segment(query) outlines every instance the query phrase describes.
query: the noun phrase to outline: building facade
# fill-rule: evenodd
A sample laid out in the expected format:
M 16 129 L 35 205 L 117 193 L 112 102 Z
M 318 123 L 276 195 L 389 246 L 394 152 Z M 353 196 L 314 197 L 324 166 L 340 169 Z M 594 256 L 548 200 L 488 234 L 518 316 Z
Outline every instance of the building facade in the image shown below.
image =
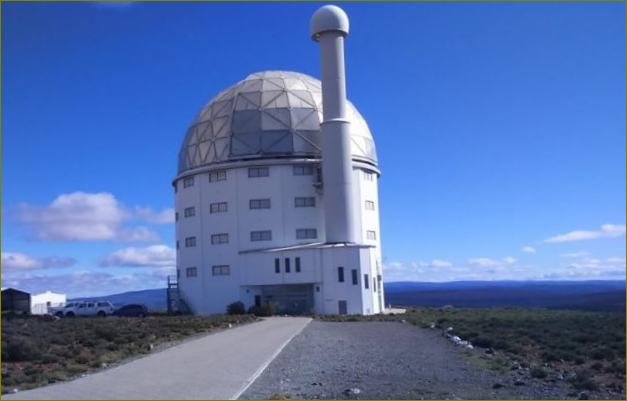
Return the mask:
M 353 105 L 345 101 L 342 123 L 347 139 L 347 150 L 341 153 L 323 146 L 326 120 L 323 115 L 323 83 L 305 74 L 282 71 L 268 71 L 253 74 L 222 92 L 203 107 L 187 132 L 179 153 L 178 174 L 172 183 L 175 189 L 177 267 L 179 295 L 193 312 L 199 314 L 223 313 L 230 302 L 241 301 L 248 307 L 272 302 L 281 313 L 370 314 L 382 312 L 384 306 L 379 219 L 378 183 L 380 173 L 373 138 L 366 122 Z M 348 166 L 348 172 L 339 184 L 334 184 L 336 164 Z M 345 221 L 325 221 L 331 216 L 350 217 Z M 342 237 L 348 231 L 351 237 Z

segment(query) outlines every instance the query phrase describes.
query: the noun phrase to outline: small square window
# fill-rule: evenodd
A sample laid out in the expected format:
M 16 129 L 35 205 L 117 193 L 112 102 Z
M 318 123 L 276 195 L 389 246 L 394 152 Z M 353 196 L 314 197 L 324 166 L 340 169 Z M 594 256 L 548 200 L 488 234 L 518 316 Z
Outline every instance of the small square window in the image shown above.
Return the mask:
M 370 230 L 368 231 L 367 232 L 367 239 L 370 240 L 376 240 L 376 232 L 371 230 Z
M 226 170 L 217 170 L 209 173 L 209 182 L 225 181 L 227 179 L 227 175 Z
M 269 176 L 269 168 L 267 167 L 252 167 L 248 169 L 248 174 L 249 178 L 265 177 Z
M 295 200 L 295 207 L 315 207 L 315 197 L 296 197 Z
M 250 237 L 252 242 L 259 241 L 271 241 L 272 239 L 272 232 L 269 230 L 265 230 L 263 231 L 252 231 Z
M 375 205 L 373 201 L 366 200 L 365 203 L 365 208 L 366 210 L 370 210 L 374 211 L 375 209 Z
M 254 209 L 270 209 L 271 205 L 271 202 L 269 198 L 265 198 L 267 199 L 251 199 L 249 202 L 249 207 L 251 210 Z
M 195 207 L 189 207 L 184 209 L 184 217 L 186 217 L 186 218 L 195 216 Z
M 187 267 L 186 270 L 186 277 L 197 277 L 197 268 L 195 267 Z
M 215 276 L 226 276 L 230 275 L 230 266 L 228 265 L 214 265 L 216 266 L 212 266 L 212 275 Z
M 194 184 L 194 177 L 192 176 L 190 177 L 185 177 L 183 180 L 183 184 L 184 188 L 192 187 Z
M 196 237 L 186 237 L 185 240 L 185 247 L 195 247 L 196 245 Z
M 296 238 L 299 239 L 313 239 L 317 238 L 317 229 L 297 229 L 296 232 Z
M 216 203 L 211 203 L 210 206 L 210 212 L 211 214 L 218 213 L 223 213 L 227 212 L 228 206 L 227 207 L 227 202 L 218 202 Z
M 293 168 L 293 175 L 298 176 L 305 176 L 309 175 L 309 176 L 313 175 L 313 169 L 314 171 L 313 165 L 294 165 Z
M 227 244 L 229 241 L 229 237 L 228 233 L 221 233 L 217 234 L 212 234 L 211 237 L 211 243 L 212 245 L 221 244 Z

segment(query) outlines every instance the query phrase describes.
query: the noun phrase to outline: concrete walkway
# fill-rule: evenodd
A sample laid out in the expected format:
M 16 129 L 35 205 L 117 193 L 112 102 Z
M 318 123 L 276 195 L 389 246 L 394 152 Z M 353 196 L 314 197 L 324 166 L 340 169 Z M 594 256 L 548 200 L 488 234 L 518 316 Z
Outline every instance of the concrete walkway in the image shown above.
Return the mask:
M 123 365 L 68 382 L 56 384 L 12 394 L 3 395 L 2 399 L 194 399 L 237 399 L 279 353 L 312 319 L 307 318 L 287 317 L 272 317 L 262 321 L 237 327 L 186 342 L 158 353 L 135 360 Z

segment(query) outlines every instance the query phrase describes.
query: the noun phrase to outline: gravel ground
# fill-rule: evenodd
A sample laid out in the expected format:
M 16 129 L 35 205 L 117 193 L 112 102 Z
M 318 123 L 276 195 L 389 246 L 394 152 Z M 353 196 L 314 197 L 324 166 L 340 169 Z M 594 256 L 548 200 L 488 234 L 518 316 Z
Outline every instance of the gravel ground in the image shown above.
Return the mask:
M 250 387 L 241 395 L 241 399 L 295 398 L 300 399 L 557 399 L 572 398 L 572 388 L 565 382 L 548 383 L 513 371 L 502 373 L 483 368 L 461 348 L 456 346 L 442 336 L 439 330 L 422 329 L 412 325 L 395 322 L 334 322 L 312 321 L 303 332 L 293 339 Z

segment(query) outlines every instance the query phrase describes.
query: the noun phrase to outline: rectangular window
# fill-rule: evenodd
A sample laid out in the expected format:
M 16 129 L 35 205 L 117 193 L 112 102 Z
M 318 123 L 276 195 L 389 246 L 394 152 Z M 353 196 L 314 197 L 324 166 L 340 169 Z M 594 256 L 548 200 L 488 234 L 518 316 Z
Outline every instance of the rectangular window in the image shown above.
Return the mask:
M 373 277 L 373 291 L 376 292 L 377 290 L 377 286 L 376 279 L 377 278 Z
M 295 200 L 295 207 L 315 207 L 315 197 L 296 197 Z
M 225 181 L 227 179 L 227 175 L 226 170 L 217 170 L 209 173 L 209 182 Z
M 226 276 L 230 275 L 230 266 L 228 265 L 216 265 L 212 266 L 212 275 L 215 276 Z
M 179 219 L 179 213 L 177 212 L 175 212 L 175 221 L 178 221 Z
M 223 213 L 227 212 L 228 209 L 227 202 L 219 202 L 215 203 L 211 203 L 210 206 L 210 212 L 211 214 L 218 213 Z
M 174 190 L 174 192 L 177 193 L 178 191 L 178 186 L 176 182 L 173 184 Z
M 227 244 L 229 241 L 229 237 L 228 233 L 221 233 L 217 234 L 212 234 L 211 237 L 211 244 Z
M 317 229 L 297 229 L 296 232 L 296 238 L 299 239 L 313 239 L 317 238 Z
M 344 282 L 344 268 L 342 267 L 338 267 L 338 281 L 340 282 Z
M 186 237 L 185 240 L 185 247 L 195 247 L 196 245 L 196 237 Z
M 382 278 L 381 274 L 380 276 L 379 274 L 377 277 L 377 285 L 379 292 L 381 292 Z
M 301 272 L 301 261 L 300 257 L 296 257 L 295 260 L 295 270 L 297 273 Z
M 358 285 L 358 273 L 357 269 L 352 269 L 352 284 L 354 285 Z
M 365 209 L 368 210 L 375 210 L 375 205 L 373 201 L 366 200 L 365 203 Z
M 275 273 L 280 273 L 280 260 L 279 258 L 275 258 Z
M 313 165 L 294 165 L 293 168 L 293 175 L 298 176 L 313 175 Z
M 195 267 L 187 267 L 186 270 L 186 277 L 197 277 L 197 268 Z
M 370 240 L 376 240 L 376 232 L 374 231 L 369 230 L 368 232 L 367 230 L 367 239 Z
M 191 177 L 185 177 L 183 180 L 183 184 L 184 188 L 192 187 L 194 184 L 194 178 L 193 176 Z
M 369 279 L 368 274 L 364 274 L 364 285 L 365 289 L 369 289 Z
M 186 218 L 195 216 L 195 207 L 189 207 L 184 209 L 184 217 L 186 217 Z
M 249 178 L 264 177 L 270 176 L 269 175 L 269 168 L 267 167 L 252 167 L 248 169 L 248 174 Z
M 291 270 L 290 264 L 290 260 L 289 258 L 285 258 L 284 262 L 285 264 L 285 271 L 286 273 L 290 273 L 290 268 Z
M 269 230 L 266 230 L 262 231 L 252 231 L 250 234 L 251 241 L 271 241 L 272 239 L 272 232 Z
M 180 244 L 178 240 L 176 242 L 176 249 L 179 250 L 180 248 Z
M 374 174 L 370 172 L 364 171 L 363 170 L 364 175 L 364 179 L 367 181 L 374 181 Z
M 249 202 L 249 208 L 252 209 L 270 209 L 271 205 L 270 200 L 269 198 L 265 199 L 251 199 Z

